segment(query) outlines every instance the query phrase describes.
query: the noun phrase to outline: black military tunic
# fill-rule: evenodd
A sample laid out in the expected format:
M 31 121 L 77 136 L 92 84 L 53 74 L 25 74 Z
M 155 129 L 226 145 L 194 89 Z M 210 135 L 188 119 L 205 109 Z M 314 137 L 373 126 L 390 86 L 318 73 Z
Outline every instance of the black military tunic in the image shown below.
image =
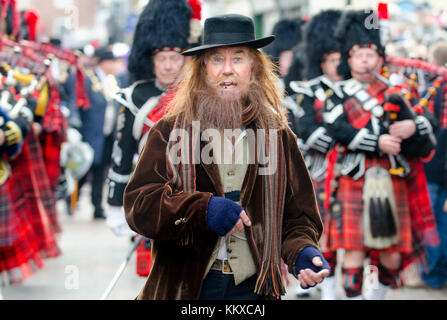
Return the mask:
M 155 81 L 137 81 L 129 87 L 124 89 L 119 92 L 115 99 L 121 105 L 118 116 L 117 133 L 116 139 L 114 143 L 112 157 L 112 169 L 109 171 L 108 180 L 109 189 L 107 201 L 109 205 L 122 207 L 123 203 L 123 196 L 124 190 L 129 180 L 134 167 L 134 157 L 140 152 L 146 141 L 148 132 L 146 127 L 151 127 L 158 119 L 148 119 L 148 114 L 156 108 L 162 94 L 164 93 L 165 89 Z

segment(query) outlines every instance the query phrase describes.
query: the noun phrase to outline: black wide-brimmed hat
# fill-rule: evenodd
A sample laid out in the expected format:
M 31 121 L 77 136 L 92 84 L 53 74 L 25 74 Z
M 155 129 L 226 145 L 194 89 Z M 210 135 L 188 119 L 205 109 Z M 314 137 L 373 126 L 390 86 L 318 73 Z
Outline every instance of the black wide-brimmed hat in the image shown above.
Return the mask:
M 254 23 L 252 19 L 246 16 L 235 14 L 227 14 L 209 18 L 205 20 L 204 29 L 204 33 L 202 39 L 202 45 L 196 47 L 183 52 L 182 54 L 188 56 L 197 54 L 207 49 L 225 46 L 249 46 L 259 48 L 266 46 L 272 42 L 275 38 L 274 36 L 269 36 L 257 39 L 255 37 Z

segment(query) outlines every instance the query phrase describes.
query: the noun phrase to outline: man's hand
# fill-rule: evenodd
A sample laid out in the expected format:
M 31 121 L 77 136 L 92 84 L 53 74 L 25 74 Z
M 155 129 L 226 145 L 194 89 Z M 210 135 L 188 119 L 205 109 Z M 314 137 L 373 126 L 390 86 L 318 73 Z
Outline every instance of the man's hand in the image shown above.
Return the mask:
M 403 140 L 409 138 L 415 134 L 416 130 L 416 125 L 414 121 L 412 120 L 400 120 L 402 121 L 397 121 L 390 125 L 389 129 L 389 133 L 393 136 L 399 138 Z
M 300 253 L 297 259 L 295 266 L 295 270 L 298 279 L 302 288 L 305 289 L 309 287 L 312 287 L 319 283 L 323 281 L 325 277 L 329 276 L 330 272 L 330 268 L 327 262 L 318 250 L 314 248 L 309 246 L 304 248 Z
M 389 134 L 382 134 L 384 135 L 380 135 L 378 142 L 379 149 L 385 153 L 387 153 L 393 155 L 397 155 L 400 153 L 401 149 L 401 145 L 402 139 L 391 135 Z
M 251 226 L 251 222 L 243 208 L 234 201 L 222 197 L 212 196 L 209 201 L 207 211 L 207 223 L 209 228 L 213 230 L 221 236 L 224 236 L 229 233 L 232 234 L 237 231 L 244 232 L 244 226 Z
M 40 134 L 42 131 L 43 130 L 42 125 L 36 122 L 33 122 L 32 125 L 33 131 L 35 134 L 36 135 L 40 135 Z
M 233 228 L 229 233 L 230 235 L 235 233 L 236 231 L 243 232 L 244 230 L 244 225 L 249 227 L 251 226 L 251 222 L 246 213 L 244 209 L 240 214 L 239 216 L 240 218 L 236 224 Z
M 125 218 L 124 208 L 121 206 L 114 206 L 108 205 L 107 208 L 106 225 L 112 230 L 115 235 L 120 237 L 123 236 L 136 235 L 130 228 Z
M 315 286 L 317 284 L 322 282 L 324 278 L 328 276 L 330 272 L 330 270 L 326 269 L 322 269 L 321 271 L 317 272 L 315 272 L 309 268 L 300 271 L 298 275 L 298 279 L 302 288 L 306 289 L 306 288 Z M 323 266 L 323 263 L 320 257 L 313 257 L 312 262 L 315 266 L 319 267 Z

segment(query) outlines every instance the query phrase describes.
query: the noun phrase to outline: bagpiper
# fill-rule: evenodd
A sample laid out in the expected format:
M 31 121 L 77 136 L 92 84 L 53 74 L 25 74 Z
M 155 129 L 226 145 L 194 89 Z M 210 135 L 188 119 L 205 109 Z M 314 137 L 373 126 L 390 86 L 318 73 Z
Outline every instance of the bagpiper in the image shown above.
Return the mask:
M 200 20 L 201 8 L 199 1 L 174 0 L 152 0 L 145 8 L 140 17 L 137 25 L 131 50 L 128 67 L 133 83 L 127 88 L 121 90 L 114 99 L 121 104 L 117 122 L 117 134 L 112 153 L 112 167 L 108 175 L 108 208 L 107 224 L 118 235 L 128 234 L 129 229 L 125 220 L 123 208 L 123 194 L 134 168 L 134 156 L 140 153 L 146 141 L 150 128 L 166 114 L 165 107 L 173 94 L 172 88 L 177 77 L 186 62 L 186 58 L 181 53 L 197 42 L 201 32 Z M 149 273 L 151 264 L 150 245 L 149 239 L 145 239 L 137 249 L 137 274 L 146 277 Z
M 295 49 L 302 41 L 302 30 L 308 21 L 301 17 L 296 17 L 294 18 L 285 18 L 281 19 L 274 25 L 272 33 L 275 37 L 275 41 L 262 50 L 264 51 L 278 67 L 279 77 L 279 87 L 288 90 L 289 81 L 287 79 L 292 64 L 295 60 Z M 298 119 L 300 112 L 299 107 L 286 95 L 283 101 L 284 106 L 286 107 L 289 123 L 292 130 L 297 134 L 298 128 Z
M 325 210 L 330 208 L 331 216 L 327 233 L 329 250 L 345 249 L 342 270 L 344 292 L 347 299 L 361 299 L 365 296 L 362 291 L 364 259 L 369 252 L 377 253 L 378 284 L 366 298 L 383 299 L 387 291 L 396 279 L 402 267 L 419 253 L 422 237 L 428 237 L 433 230 L 433 214 L 429 206 L 428 194 L 420 158 L 428 155 L 434 145 L 430 142 L 433 124 L 428 121 L 429 114 L 424 110 L 418 113 L 404 96 L 405 83 L 393 83 L 381 73 L 385 58 L 385 48 L 381 41 L 379 25 L 372 27 L 364 23 L 373 19 L 378 22 L 374 11 L 347 11 L 341 17 L 335 33 L 338 48 L 341 53 L 341 60 L 337 72 L 347 80 L 342 84 L 343 98 L 334 94 L 325 101 L 322 119 L 329 134 L 335 141 L 336 145 L 328 154 L 328 175 L 326 179 L 326 193 Z
M 55 234 L 61 231 L 57 219 L 54 183 L 57 171 L 53 172 L 49 163 L 50 153 L 54 154 L 54 159 L 59 153 L 58 144 L 50 142 L 63 138 L 66 123 L 60 111 L 58 103 L 59 95 L 50 72 L 51 59 L 45 59 L 45 54 L 31 48 L 38 44 L 27 40 L 34 39 L 32 24 L 24 23 L 20 26 L 19 16 L 13 1 L 1 2 L 1 15 L 6 23 L 1 31 L 1 50 L 0 85 L 1 107 L 0 125 L 3 137 L 0 142 L 2 164 L 9 163 L 1 168 L 10 168 L 7 178 L 2 173 L 0 187 L 0 287 L 19 284 L 28 278 L 38 269 L 44 267 L 43 259 L 57 257 L 60 253 Z M 36 16 L 25 12 L 24 17 L 30 16 L 35 21 Z M 4 30 L 8 35 L 2 35 Z M 58 168 L 59 163 L 55 161 Z
M 304 29 L 303 36 L 305 75 L 307 81 L 291 81 L 290 88 L 295 92 L 291 97 L 298 105 L 301 111 L 298 123 L 298 137 L 302 141 L 301 146 L 314 186 L 322 218 L 327 228 L 329 220 L 329 214 L 325 214 L 323 203 L 325 195 L 324 190 L 327 165 L 326 154 L 333 145 L 333 140 L 328 134 L 322 120 L 323 107 L 327 97 L 334 95 L 341 98 L 343 95 L 338 82 L 342 80 L 336 71 L 340 60 L 340 53 L 337 49 L 334 37 L 334 30 L 341 16 L 341 11 L 335 10 L 325 10 L 314 16 Z M 334 275 L 337 256 L 336 251 L 329 251 L 325 242 L 326 238 L 323 234 L 321 246 L 325 257 L 331 267 L 331 275 L 321 284 L 322 292 L 321 298 L 325 300 L 335 299 L 335 279 Z

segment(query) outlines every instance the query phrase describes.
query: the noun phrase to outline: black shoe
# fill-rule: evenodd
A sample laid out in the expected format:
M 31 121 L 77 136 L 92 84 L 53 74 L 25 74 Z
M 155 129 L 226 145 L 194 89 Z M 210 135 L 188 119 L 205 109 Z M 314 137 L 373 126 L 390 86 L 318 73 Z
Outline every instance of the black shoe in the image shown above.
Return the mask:
M 100 219 L 106 219 L 106 216 L 104 216 L 103 211 L 95 211 L 94 214 L 94 218 L 95 220 Z
M 70 216 L 74 215 L 73 214 L 71 206 L 71 199 L 72 198 L 68 197 L 64 199 L 65 201 L 67 214 Z

